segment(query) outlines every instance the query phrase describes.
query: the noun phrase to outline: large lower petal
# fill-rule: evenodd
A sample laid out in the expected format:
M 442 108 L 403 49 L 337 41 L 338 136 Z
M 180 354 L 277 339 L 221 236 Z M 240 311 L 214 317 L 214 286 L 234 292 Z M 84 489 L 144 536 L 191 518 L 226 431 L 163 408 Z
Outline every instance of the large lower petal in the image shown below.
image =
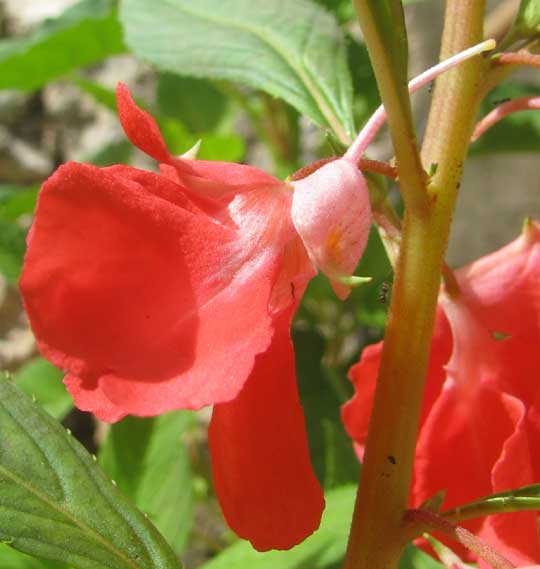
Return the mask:
M 290 309 L 279 317 L 271 346 L 265 353 L 258 356 L 251 376 L 235 401 L 215 406 L 209 433 L 209 439 L 215 488 L 227 522 L 241 537 L 249 540 L 257 550 L 287 549 L 300 542 L 317 529 L 324 506 L 323 494 L 311 467 L 303 412 L 298 399 L 295 375 L 293 348 L 289 333 Z
M 65 164 L 43 185 L 30 238 L 21 284 L 26 307 L 41 350 L 49 359 L 68 373 L 67 384 L 80 408 L 96 412 L 104 420 L 115 420 L 125 414 L 150 415 L 181 407 L 196 407 L 232 399 L 240 390 L 253 365 L 255 355 L 266 348 L 274 331 L 267 307 L 279 259 L 273 252 L 254 252 L 247 260 L 242 254 L 243 245 L 231 228 L 220 226 L 201 212 L 185 195 L 182 187 L 160 176 L 127 168 L 98 169 L 88 165 Z

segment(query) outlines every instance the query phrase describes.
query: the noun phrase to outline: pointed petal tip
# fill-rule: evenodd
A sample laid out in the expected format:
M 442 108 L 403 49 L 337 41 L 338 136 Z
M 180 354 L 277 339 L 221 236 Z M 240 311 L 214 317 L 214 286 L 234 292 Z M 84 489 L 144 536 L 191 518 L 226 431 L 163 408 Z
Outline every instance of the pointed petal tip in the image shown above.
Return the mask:
M 122 126 L 129 140 L 142 151 L 158 161 L 167 163 L 170 162 L 171 158 L 158 126 L 153 117 L 136 104 L 129 90 L 126 85 L 122 83 L 118 83 L 116 91 L 117 105 L 118 115 Z

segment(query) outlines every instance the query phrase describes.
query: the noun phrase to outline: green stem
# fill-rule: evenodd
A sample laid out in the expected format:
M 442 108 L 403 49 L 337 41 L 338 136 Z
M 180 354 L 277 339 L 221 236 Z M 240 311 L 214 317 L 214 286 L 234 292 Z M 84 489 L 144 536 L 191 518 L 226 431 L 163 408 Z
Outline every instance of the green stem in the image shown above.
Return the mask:
M 427 205 L 426 194 L 426 176 L 421 163 L 406 81 L 401 81 L 400 74 L 396 72 L 396 67 L 392 59 L 392 53 L 386 44 L 387 37 L 382 33 L 375 16 L 376 8 L 372 7 L 373 2 L 369 0 L 354 0 L 354 4 L 362 29 L 376 76 L 381 97 L 387 113 L 387 119 L 399 168 L 400 186 L 404 201 L 407 206 L 424 213 Z
M 371 419 L 356 509 L 350 537 L 346 569 L 379 569 L 395 567 L 406 540 L 402 530 L 402 519 L 408 504 L 409 489 L 421 402 L 437 297 L 439 287 L 442 244 L 435 241 L 431 216 L 413 216 L 406 214 L 403 227 L 402 245 L 394 283 L 389 319 L 385 337 L 376 393 Z M 432 243 L 428 249 L 426 243 Z
M 441 517 L 453 523 L 457 523 L 475 518 L 483 517 L 489 515 L 522 511 L 540 511 L 540 497 L 509 496 L 490 499 L 475 503 L 468 504 L 464 506 L 455 508 L 451 510 L 441 513 Z
M 422 156 L 425 164 L 429 165 L 435 163 L 439 165 L 431 180 L 434 191 L 446 194 L 448 203 L 457 195 L 457 185 L 461 177 L 462 164 L 468 149 L 468 143 L 478 109 L 477 92 L 484 72 L 489 64 L 480 58 L 473 58 L 438 78 L 436 83 L 422 150 Z M 445 24 L 442 41 L 440 58 L 444 59 L 476 43 L 482 36 L 482 20 L 485 0 L 462 0 L 458 3 L 448 0 L 446 5 Z
M 409 510 L 405 516 L 405 522 L 423 533 L 428 532 L 440 532 L 450 537 L 465 547 L 495 569 L 514 569 L 514 565 L 491 546 L 464 528 L 455 525 L 435 513 L 423 510 Z
M 400 175 L 400 182 L 406 205 L 401 246 L 369 430 L 361 478 L 344 569 L 389 569 L 397 567 L 399 557 L 408 537 L 403 526 L 403 518 L 407 509 L 420 412 L 443 261 L 462 168 L 477 110 L 476 93 L 485 65 L 481 57 L 476 57 L 437 80 L 424 147 L 425 164 L 438 163 L 438 168 L 431 181 L 426 209 L 418 205 L 425 194 L 422 181 L 423 169 L 416 156 L 414 138 L 399 133 L 393 137 Z M 482 40 L 483 0 L 448 0 L 442 44 L 441 58 L 445 58 Z M 386 99 L 385 91 L 379 82 L 382 99 L 390 118 L 396 101 L 391 97 Z M 361 22 L 365 16 L 361 0 L 354 0 Z M 374 64 L 377 80 L 380 81 L 380 69 Z M 390 128 L 394 130 L 395 122 L 389 120 Z M 365 37 L 369 47 L 369 32 Z
M 512 498 L 500 499 L 486 502 L 472 506 L 460 508 L 456 508 L 450 511 L 440 514 L 443 518 L 453 523 L 459 523 L 471 519 L 483 517 L 496 514 L 507 513 L 513 513 L 523 511 L 540 511 L 540 499 L 537 498 L 533 499 L 529 498 L 511 497 Z

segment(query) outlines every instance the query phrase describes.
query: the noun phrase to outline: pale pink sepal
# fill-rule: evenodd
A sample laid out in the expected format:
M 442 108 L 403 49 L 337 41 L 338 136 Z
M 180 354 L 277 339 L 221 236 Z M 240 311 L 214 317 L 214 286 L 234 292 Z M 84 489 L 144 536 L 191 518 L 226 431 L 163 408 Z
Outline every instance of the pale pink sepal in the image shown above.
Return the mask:
M 328 277 L 337 296 L 344 300 L 351 288 L 339 282 L 339 278 L 352 275 L 367 243 L 371 221 L 371 212 L 366 181 L 356 166 L 347 160 L 339 159 L 324 166 L 305 178 L 293 183 L 294 190 L 291 214 L 293 222 L 311 258 L 318 268 Z

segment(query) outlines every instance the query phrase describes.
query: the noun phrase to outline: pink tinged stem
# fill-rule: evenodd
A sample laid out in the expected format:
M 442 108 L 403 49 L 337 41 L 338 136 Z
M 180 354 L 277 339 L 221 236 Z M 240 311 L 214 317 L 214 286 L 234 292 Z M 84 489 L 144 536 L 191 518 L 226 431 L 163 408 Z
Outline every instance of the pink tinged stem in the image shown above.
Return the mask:
M 407 511 L 404 521 L 423 531 L 432 532 L 436 531 L 444 534 L 454 539 L 463 545 L 470 551 L 490 565 L 494 569 L 513 569 L 514 565 L 498 552 L 481 539 L 462 527 L 452 524 L 437 514 L 424 510 L 416 509 Z
M 516 65 L 534 67 L 540 67 L 540 55 L 531 53 L 526 50 L 521 50 L 515 53 L 503 53 L 494 60 L 494 65 Z
M 496 45 L 495 40 L 490 39 L 465 50 L 447 59 L 427 70 L 410 81 L 408 86 L 410 95 L 423 86 L 429 83 L 439 75 L 470 58 L 481 53 L 494 49 Z M 365 125 L 355 140 L 344 155 L 344 158 L 356 164 L 360 159 L 363 154 L 386 120 L 386 112 L 382 104 L 374 113 Z
M 540 96 L 526 96 L 505 102 L 496 108 L 483 118 L 476 126 L 470 141 L 472 142 L 476 141 L 481 136 L 490 128 L 498 122 L 510 114 L 519 111 L 540 109 Z

